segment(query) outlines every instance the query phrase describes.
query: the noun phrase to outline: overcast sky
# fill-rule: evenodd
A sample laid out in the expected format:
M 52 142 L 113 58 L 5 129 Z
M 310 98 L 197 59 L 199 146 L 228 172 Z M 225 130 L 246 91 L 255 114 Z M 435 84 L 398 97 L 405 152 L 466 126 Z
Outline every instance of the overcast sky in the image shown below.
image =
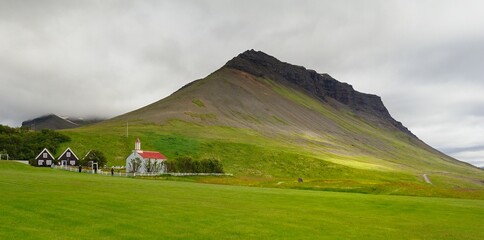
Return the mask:
M 48 113 L 80 117 L 93 116 L 112 117 L 141 107 L 165 97 L 190 81 L 205 77 L 236 55 L 248 49 L 261 50 L 283 61 L 307 67 L 353 85 L 356 90 L 381 96 L 390 113 L 424 141 L 436 148 L 457 158 L 484 167 L 484 16 L 484 1 L 298 1 L 221 1 L 40 1 L 12 1 L 0 0 L 0 124 L 19 126 L 22 121 Z

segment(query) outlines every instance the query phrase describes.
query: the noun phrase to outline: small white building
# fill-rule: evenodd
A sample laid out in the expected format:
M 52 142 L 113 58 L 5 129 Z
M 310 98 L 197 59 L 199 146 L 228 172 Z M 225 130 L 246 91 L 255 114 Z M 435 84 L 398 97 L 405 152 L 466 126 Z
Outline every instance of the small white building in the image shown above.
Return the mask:
M 153 151 L 147 151 L 141 150 L 141 143 L 138 137 L 135 143 L 135 148 L 132 152 L 126 159 L 126 172 L 147 173 L 147 172 L 156 173 L 162 173 L 166 172 L 166 166 L 165 162 L 167 159 L 164 155 L 159 152 Z

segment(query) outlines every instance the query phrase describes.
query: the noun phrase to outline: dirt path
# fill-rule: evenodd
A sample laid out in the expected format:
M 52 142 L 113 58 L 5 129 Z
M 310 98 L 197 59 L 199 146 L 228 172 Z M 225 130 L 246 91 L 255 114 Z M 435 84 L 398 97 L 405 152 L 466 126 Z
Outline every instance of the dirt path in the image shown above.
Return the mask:
M 427 182 L 428 184 L 432 184 L 432 183 L 428 177 L 427 174 L 424 174 L 422 175 L 426 183 Z

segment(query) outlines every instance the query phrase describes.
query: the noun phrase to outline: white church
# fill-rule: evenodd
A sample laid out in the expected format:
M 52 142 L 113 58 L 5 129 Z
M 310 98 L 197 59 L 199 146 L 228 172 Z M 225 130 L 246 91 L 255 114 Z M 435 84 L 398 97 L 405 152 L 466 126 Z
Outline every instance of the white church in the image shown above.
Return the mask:
M 126 159 L 126 172 L 137 173 L 162 173 L 166 172 L 166 166 L 165 161 L 168 159 L 164 155 L 159 152 L 153 151 L 147 151 L 141 150 L 141 143 L 138 137 L 135 143 L 135 148 L 132 152 Z

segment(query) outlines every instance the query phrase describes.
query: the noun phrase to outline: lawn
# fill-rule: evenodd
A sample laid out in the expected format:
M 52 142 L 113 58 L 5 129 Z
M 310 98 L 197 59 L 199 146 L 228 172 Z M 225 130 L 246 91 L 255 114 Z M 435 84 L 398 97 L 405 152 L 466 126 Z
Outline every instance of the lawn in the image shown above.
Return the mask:
M 12 162 L 0 161 L 0 239 L 483 239 L 484 200 L 455 199 L 447 198 L 395 196 L 254 187 L 193 183 L 181 181 L 150 180 L 93 175 L 32 167 Z

